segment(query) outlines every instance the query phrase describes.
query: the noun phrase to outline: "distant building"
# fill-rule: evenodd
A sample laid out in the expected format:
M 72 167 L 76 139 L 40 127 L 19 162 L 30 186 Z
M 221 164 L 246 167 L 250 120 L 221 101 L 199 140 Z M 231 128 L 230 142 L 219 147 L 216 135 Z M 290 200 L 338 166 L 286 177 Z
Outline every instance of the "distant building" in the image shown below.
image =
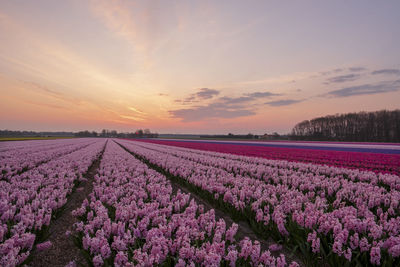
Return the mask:
M 275 140 L 280 139 L 281 136 L 277 133 L 276 132 L 272 134 L 265 133 L 264 135 L 260 135 L 260 139 L 267 140 Z

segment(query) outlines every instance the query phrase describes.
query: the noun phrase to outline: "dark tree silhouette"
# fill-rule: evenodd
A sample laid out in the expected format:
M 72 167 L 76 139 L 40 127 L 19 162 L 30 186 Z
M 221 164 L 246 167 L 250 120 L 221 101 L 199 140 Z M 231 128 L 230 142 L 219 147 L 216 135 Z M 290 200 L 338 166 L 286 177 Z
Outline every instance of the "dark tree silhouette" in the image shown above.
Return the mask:
M 51 136 L 58 137 L 73 137 L 71 136 L 80 137 L 107 137 L 130 138 L 154 138 L 158 137 L 158 133 L 152 133 L 148 128 L 144 131 L 140 129 L 135 132 L 118 132 L 115 130 L 110 130 L 104 129 L 99 133 L 92 131 L 88 131 L 88 130 L 76 132 L 44 132 L 24 131 L 20 131 L 0 130 L 0 137 L 53 137 Z
M 306 120 L 297 124 L 293 129 L 291 135 L 291 139 L 300 140 L 323 140 L 346 141 L 393 142 L 400 142 L 400 110 L 389 111 L 385 110 L 373 112 L 364 112 L 332 115 Z

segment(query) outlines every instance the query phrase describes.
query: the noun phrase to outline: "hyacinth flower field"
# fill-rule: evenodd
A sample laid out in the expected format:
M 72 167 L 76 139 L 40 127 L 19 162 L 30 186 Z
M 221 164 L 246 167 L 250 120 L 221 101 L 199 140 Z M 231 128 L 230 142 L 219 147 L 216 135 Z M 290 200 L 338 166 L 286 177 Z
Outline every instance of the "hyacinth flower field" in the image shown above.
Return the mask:
M 378 173 L 391 173 L 400 176 L 400 145 L 398 144 L 355 143 L 346 144 L 337 142 L 334 143 L 324 142 L 235 142 L 207 141 L 147 139 L 146 142 L 189 148 L 233 154 L 246 156 L 259 157 L 277 160 L 285 160 L 310 163 L 372 171 Z
M 49 143 L 45 141 L 33 142 L 29 142 L 26 147 L 21 146 L 15 141 L 16 147 L 12 148 L 13 143 L 1 150 L 0 209 L 1 216 L 0 235 L 0 266 L 16 266 L 23 263 L 29 256 L 32 250 L 39 246 L 44 239 L 46 230 L 57 213 L 66 203 L 75 186 L 80 180 L 85 179 L 83 175 L 105 146 L 105 140 L 95 139 L 82 139 L 80 140 L 62 140 Z M 26 159 L 22 164 L 21 159 Z
M 347 144 L 314 144 L 312 149 L 300 143 L 301 147 L 250 145 L 234 143 L 179 141 L 152 139 L 135 140 L 102 138 L 78 138 L 72 139 L 0 142 L 0 266 L 248 266 L 400 266 L 400 206 L 399 149 L 395 144 L 363 146 Z

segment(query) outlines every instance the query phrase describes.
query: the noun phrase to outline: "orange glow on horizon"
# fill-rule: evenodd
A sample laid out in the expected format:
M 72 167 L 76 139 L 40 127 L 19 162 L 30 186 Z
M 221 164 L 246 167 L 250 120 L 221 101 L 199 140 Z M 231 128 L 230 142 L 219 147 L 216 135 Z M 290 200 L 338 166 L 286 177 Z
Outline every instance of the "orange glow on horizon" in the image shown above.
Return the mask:
M 100 130 L 105 128 L 125 131 L 146 128 L 159 132 L 194 133 L 244 133 L 287 132 L 299 121 L 329 114 L 399 108 L 400 90 L 400 59 L 397 52 L 400 39 L 396 33 L 400 22 L 394 8 L 377 7 L 372 2 L 364 5 L 376 11 L 379 21 L 374 21 L 353 9 L 339 22 L 330 10 L 341 10 L 340 5 L 331 3 L 317 12 L 308 5 L 293 3 L 291 7 L 278 3 L 256 3 L 252 6 L 237 2 L 227 7 L 219 3 L 176 3 L 91 0 L 86 2 L 66 1 L 57 4 L 39 1 L 28 2 L 23 5 L 12 2 L 0 4 L 0 74 L 0 128 L 31 130 L 50 129 L 61 130 Z M 390 33 L 374 30 L 370 23 L 378 23 L 382 29 L 394 29 Z M 357 14 L 357 21 L 370 28 L 371 32 L 359 27 L 350 14 Z M 328 29 L 325 25 L 337 25 Z

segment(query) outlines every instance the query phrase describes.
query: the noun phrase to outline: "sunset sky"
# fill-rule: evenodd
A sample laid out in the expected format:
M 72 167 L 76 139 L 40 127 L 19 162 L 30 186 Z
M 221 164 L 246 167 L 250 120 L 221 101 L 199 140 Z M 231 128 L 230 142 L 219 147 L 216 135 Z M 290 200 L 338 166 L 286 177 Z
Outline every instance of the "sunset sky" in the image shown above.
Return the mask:
M 286 133 L 298 122 L 319 116 L 340 113 L 400 108 L 400 1 L 181 1 L 72 1 L 3 0 L 0 4 L 0 129 L 66 131 L 113 129 L 124 132 L 147 128 L 160 133 L 269 133 L 273 132 Z

